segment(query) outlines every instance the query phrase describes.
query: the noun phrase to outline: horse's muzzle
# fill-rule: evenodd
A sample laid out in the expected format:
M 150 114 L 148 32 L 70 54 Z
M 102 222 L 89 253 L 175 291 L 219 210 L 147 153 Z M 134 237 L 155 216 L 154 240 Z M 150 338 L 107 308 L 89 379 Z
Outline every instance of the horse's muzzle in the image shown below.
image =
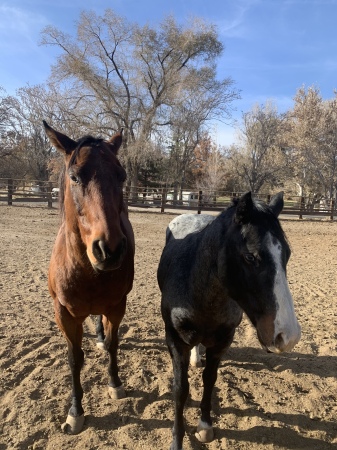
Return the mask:
M 273 316 L 266 316 L 257 321 L 257 332 L 258 338 L 263 348 L 269 352 L 278 353 L 288 352 L 292 350 L 295 345 L 299 342 L 301 335 L 301 329 L 299 324 L 297 320 L 294 320 L 291 324 L 287 324 L 283 329 L 276 330 Z
M 123 261 L 127 251 L 127 242 L 126 237 L 123 237 L 119 243 L 113 251 L 112 251 L 108 245 L 104 240 L 100 239 L 93 241 L 92 248 L 92 252 L 97 261 L 91 264 L 96 272 L 103 271 L 103 272 L 116 270 L 120 267 Z

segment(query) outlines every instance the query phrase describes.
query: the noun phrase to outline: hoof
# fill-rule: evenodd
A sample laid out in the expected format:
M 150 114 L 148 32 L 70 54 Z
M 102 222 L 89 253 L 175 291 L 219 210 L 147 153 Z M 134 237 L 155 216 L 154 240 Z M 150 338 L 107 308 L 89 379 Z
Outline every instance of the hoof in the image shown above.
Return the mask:
M 214 432 L 212 426 L 210 426 L 206 423 L 204 423 L 200 421 L 197 428 L 197 433 L 196 431 L 195 436 L 200 442 L 204 443 L 208 443 L 211 442 L 214 438 Z
M 61 428 L 64 433 L 70 434 L 74 435 L 80 433 L 83 427 L 85 419 L 84 415 L 78 416 L 79 417 L 74 417 L 70 415 L 68 415 L 65 423 L 61 425 Z
M 112 398 L 114 400 L 121 399 L 126 397 L 126 393 L 123 385 L 120 386 L 116 388 L 109 386 L 109 392 L 110 398 Z
M 97 341 L 96 346 L 97 344 L 97 347 L 101 350 L 105 350 L 105 345 L 103 341 Z

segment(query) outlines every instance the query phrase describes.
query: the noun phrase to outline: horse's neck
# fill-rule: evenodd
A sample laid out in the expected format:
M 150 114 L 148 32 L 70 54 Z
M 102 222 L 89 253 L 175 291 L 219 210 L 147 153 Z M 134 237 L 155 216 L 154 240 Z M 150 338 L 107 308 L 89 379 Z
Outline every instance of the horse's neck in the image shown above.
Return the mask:
M 233 301 L 229 295 L 227 283 L 223 283 L 226 277 L 224 272 L 226 269 L 226 248 L 230 234 L 229 230 L 232 220 L 232 214 L 225 212 L 219 216 L 207 227 L 203 231 L 200 235 L 200 240 L 198 243 L 195 255 L 195 262 L 192 267 L 189 287 L 193 292 L 193 296 L 195 300 L 205 312 L 210 311 L 222 311 L 226 304 Z
M 208 225 L 200 234 L 200 238 L 201 238 L 198 250 L 201 254 L 205 253 L 208 254 L 212 250 L 211 254 L 216 259 L 218 252 L 223 243 L 226 238 L 226 233 L 228 225 L 226 220 L 222 216 L 218 216 L 215 220 Z
M 203 285 L 205 289 L 212 288 L 216 285 L 218 285 L 220 281 L 218 277 L 218 262 L 219 252 L 221 252 L 225 242 L 225 227 L 221 218 L 217 218 L 197 236 L 195 237 L 199 239 L 196 251 L 195 258 L 195 264 L 193 264 L 192 273 L 193 278 L 198 285 Z

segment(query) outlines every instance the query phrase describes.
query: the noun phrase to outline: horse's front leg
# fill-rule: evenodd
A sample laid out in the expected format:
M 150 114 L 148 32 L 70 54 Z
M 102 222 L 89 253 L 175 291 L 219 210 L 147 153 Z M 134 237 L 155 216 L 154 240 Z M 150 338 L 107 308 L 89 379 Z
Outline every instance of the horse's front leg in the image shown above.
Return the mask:
M 173 394 L 175 414 L 173 432 L 172 430 L 173 439 L 170 450 L 182 450 L 182 445 L 185 432 L 184 420 L 183 413 L 185 404 L 189 393 L 188 370 L 190 355 L 190 348 L 179 339 L 179 341 L 170 335 L 171 334 L 166 330 L 166 338 L 167 344 L 172 360 L 174 379 Z
M 84 422 L 84 411 L 82 407 L 83 390 L 80 381 L 80 374 L 84 359 L 84 353 L 81 347 L 83 334 L 83 319 L 76 319 L 68 312 L 66 308 L 61 305 L 56 300 L 55 314 L 56 320 L 59 327 L 65 336 L 67 341 L 68 349 L 68 359 L 72 380 L 72 401 L 66 421 L 62 426 L 62 431 L 72 434 L 77 434 L 82 430 Z
M 113 313 L 106 318 L 105 329 L 106 334 L 105 339 L 105 347 L 109 354 L 109 365 L 108 369 L 109 377 L 109 394 L 112 399 L 120 399 L 126 397 L 125 389 L 119 377 L 119 371 L 117 361 L 117 354 L 119 341 L 118 336 L 118 331 L 120 323 L 124 315 L 125 309 L 126 298 L 125 301 L 116 308 Z
M 222 335 L 222 339 L 213 347 L 206 349 L 206 362 L 202 377 L 203 379 L 203 396 L 200 404 L 201 414 L 197 429 L 196 436 L 199 441 L 204 443 L 212 441 L 214 437 L 211 415 L 211 401 L 212 393 L 217 377 L 218 367 L 222 356 L 224 352 L 231 344 L 236 330 L 230 329 Z

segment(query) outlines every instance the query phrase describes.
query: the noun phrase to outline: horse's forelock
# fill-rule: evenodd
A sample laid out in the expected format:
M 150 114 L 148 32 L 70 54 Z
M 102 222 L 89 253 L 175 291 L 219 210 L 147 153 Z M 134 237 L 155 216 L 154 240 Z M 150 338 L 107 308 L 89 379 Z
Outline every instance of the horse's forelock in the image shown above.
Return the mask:
M 89 146 L 94 147 L 99 146 L 103 142 L 103 138 L 96 138 L 90 135 L 86 135 L 81 138 L 77 141 L 77 145 L 71 156 L 71 158 L 69 162 L 69 167 L 74 164 L 76 159 L 78 156 L 80 149 L 85 146 Z
M 263 212 L 268 213 L 270 210 L 267 204 L 264 202 L 258 199 L 253 199 L 253 204 L 257 210 Z
M 280 238 L 288 243 L 288 241 L 284 231 L 282 228 L 278 218 L 275 215 L 267 203 L 258 199 L 253 198 L 253 208 L 252 213 L 249 221 L 244 226 L 243 224 L 241 232 L 245 235 L 249 232 L 251 233 L 254 226 L 261 226 L 269 231 L 274 237 Z M 236 197 L 232 199 L 232 204 L 222 214 L 226 213 L 226 211 L 235 215 L 235 211 L 241 197 Z

